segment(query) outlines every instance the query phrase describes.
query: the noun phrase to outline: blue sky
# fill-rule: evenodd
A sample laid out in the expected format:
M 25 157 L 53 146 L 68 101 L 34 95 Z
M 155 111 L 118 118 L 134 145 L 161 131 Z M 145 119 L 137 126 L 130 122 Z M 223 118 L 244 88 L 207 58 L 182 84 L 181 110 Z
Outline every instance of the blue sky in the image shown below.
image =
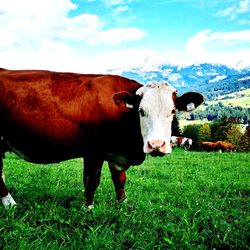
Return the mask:
M 189 64 L 200 62 L 222 63 L 234 67 L 240 67 L 250 66 L 250 0 L 109 0 L 0 0 L 0 67 L 17 69 L 30 68 L 83 72 L 88 73 L 105 72 L 109 69 L 128 69 L 132 67 L 141 67 L 149 69 L 160 63 Z

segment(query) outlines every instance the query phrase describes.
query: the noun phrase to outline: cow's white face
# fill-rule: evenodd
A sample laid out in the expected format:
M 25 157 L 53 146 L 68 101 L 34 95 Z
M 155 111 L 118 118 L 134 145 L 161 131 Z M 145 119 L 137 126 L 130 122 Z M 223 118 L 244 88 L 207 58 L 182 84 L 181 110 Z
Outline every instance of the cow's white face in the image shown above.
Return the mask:
M 137 90 L 136 94 L 142 96 L 139 109 L 141 132 L 143 138 L 144 144 L 143 149 L 145 153 L 149 153 L 153 156 L 159 156 L 164 155 L 171 152 L 170 140 L 171 136 L 171 130 L 172 122 L 175 111 L 175 104 L 173 98 L 173 94 L 177 91 L 169 85 L 146 85 Z
M 171 129 L 173 117 L 176 109 L 180 111 L 186 111 L 188 112 L 193 110 L 203 102 L 203 97 L 201 94 L 194 92 L 188 92 L 178 97 L 176 94 L 177 90 L 166 84 L 148 84 L 141 87 L 136 91 L 136 95 L 140 96 L 139 110 L 141 133 L 143 140 L 143 149 L 144 153 L 148 153 L 154 156 L 162 156 L 172 151 L 170 143 L 171 137 Z M 134 109 L 138 104 L 138 98 L 134 98 L 134 94 L 127 91 L 122 91 L 114 94 L 113 97 L 115 104 L 126 113 L 129 109 L 135 111 Z

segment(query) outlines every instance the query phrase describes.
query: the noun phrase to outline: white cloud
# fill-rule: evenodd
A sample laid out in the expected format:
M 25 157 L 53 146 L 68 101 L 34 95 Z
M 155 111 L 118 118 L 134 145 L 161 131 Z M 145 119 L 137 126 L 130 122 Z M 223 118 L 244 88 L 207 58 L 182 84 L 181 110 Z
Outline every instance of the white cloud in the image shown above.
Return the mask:
M 59 39 L 63 39 L 77 41 L 87 41 L 97 34 L 101 31 L 104 25 L 100 19 L 97 15 L 87 14 L 82 14 L 72 18 L 64 18 L 63 22 L 63 26 L 61 30 L 58 31 Z
M 69 0 L 52 0 L 54 1 L 46 0 L 42 1 L 24 0 L 21 1 L 17 0 L 0 0 L 0 7 L 3 14 L 0 16 L 0 20 L 1 32 L 7 36 L 11 36 L 14 43 L 20 46 L 26 46 L 31 43 L 35 43 L 40 41 L 43 39 L 57 39 L 58 32 L 64 29 L 63 22 L 64 24 L 66 16 L 69 11 L 76 8 L 76 5 L 72 4 Z
M 128 6 L 124 5 L 120 5 L 122 6 L 119 6 L 115 9 L 113 13 L 116 15 L 120 15 L 120 14 L 125 12 L 129 10 Z
M 250 19 L 248 20 L 246 20 L 242 19 L 244 20 L 240 20 L 237 22 L 241 25 L 250 25 Z
M 216 16 L 221 17 L 228 17 L 230 21 L 231 20 L 235 19 L 238 15 L 248 13 L 250 12 L 250 0 L 242 0 L 225 9 L 219 10 L 216 14 Z
M 106 23 L 97 15 L 86 13 L 82 13 L 75 16 L 69 16 L 69 12 L 78 7 L 69 0 L 42 0 L 38 1 L 30 0 L 0 0 L 0 67 L 13 68 L 19 69 L 26 68 L 35 68 L 68 71 L 91 73 L 104 72 L 108 69 L 129 68 L 142 66 L 149 69 L 158 63 L 165 62 L 169 62 L 175 64 L 187 64 L 196 61 L 218 62 L 235 65 L 240 61 L 242 65 L 250 66 L 250 47 L 245 44 L 250 44 L 250 31 L 226 32 L 213 32 L 210 30 L 205 30 L 198 33 L 189 39 L 185 51 L 178 50 L 154 51 L 148 48 L 135 49 L 133 48 L 119 49 L 117 45 L 123 42 L 130 42 L 132 48 L 132 42 L 142 39 L 147 35 L 146 32 L 135 27 L 114 28 L 106 29 Z M 117 10 L 117 14 L 122 14 L 130 10 L 125 6 L 133 0 L 113 0 L 105 2 L 113 5 L 112 9 Z M 237 45 L 242 45 L 232 49 L 230 44 Z
M 188 55 L 197 56 L 205 56 L 207 55 L 207 51 L 205 47 L 205 45 L 209 39 L 208 36 L 210 31 L 209 30 L 205 30 L 196 34 L 194 37 L 190 38 L 188 42 L 186 47 L 186 51 Z
M 229 42 L 231 41 L 240 43 L 243 42 L 250 42 L 250 30 L 237 31 L 233 32 L 212 32 L 212 31 L 208 29 L 197 33 L 194 37 L 190 38 L 187 44 L 186 50 L 188 54 L 193 55 L 207 55 L 209 46 L 217 47 L 221 45 L 220 50 L 224 50 L 223 47 L 227 47 L 226 46 L 225 42 Z
M 118 44 L 123 41 L 128 41 L 139 40 L 146 36 L 145 32 L 139 29 L 135 28 L 114 28 L 108 30 L 99 32 L 88 41 L 91 44 Z
M 230 32 L 214 32 L 207 30 L 199 34 L 199 33 L 188 41 L 186 45 L 186 50 L 175 50 L 155 51 L 149 48 L 136 49 L 132 48 L 117 50 L 112 50 L 112 52 L 103 52 L 97 55 L 91 56 L 85 59 L 78 57 L 74 65 L 76 69 L 81 72 L 84 70 L 98 72 L 104 72 L 109 69 L 130 69 L 134 67 L 142 67 L 148 70 L 153 70 L 155 66 L 161 63 L 168 63 L 184 65 L 191 64 L 195 62 L 221 63 L 233 67 L 239 66 L 240 68 L 245 67 L 250 65 L 250 46 L 248 46 L 250 39 L 250 30 L 246 31 Z M 246 46 L 241 46 L 232 49 L 226 46 L 228 43 L 236 41 L 246 43 Z M 85 66 L 80 63 L 86 59 L 89 64 Z
M 241 0 L 243 1 L 239 1 L 239 7 L 236 9 L 237 13 L 248 13 L 250 10 L 250 1 L 248 0 Z
M 117 5 L 124 4 L 124 0 L 101 0 L 106 4 L 104 5 L 111 6 Z
M 149 57 L 152 57 L 153 52 L 149 49 L 138 49 L 128 48 L 123 50 L 106 53 L 101 54 L 98 58 L 107 62 L 111 69 L 114 68 L 129 68 L 138 66 L 143 64 L 147 61 Z
M 139 1 L 137 0 L 100 0 L 107 6 L 114 6 L 123 5 L 134 2 Z
M 139 0 L 102 0 L 102 1 L 107 8 L 111 10 L 109 14 L 109 16 L 112 20 L 115 23 L 119 26 L 127 26 L 133 20 L 136 18 L 135 15 L 132 14 L 133 10 L 133 8 L 131 5 L 131 3 L 141 1 Z
M 186 47 L 186 53 L 188 57 L 193 58 L 193 60 L 212 62 L 217 62 L 226 64 L 231 66 L 235 66 L 240 60 L 246 65 L 250 65 L 250 30 L 237 31 L 233 32 L 213 32 L 210 30 L 205 30 L 198 33 L 193 37 L 188 40 Z
M 225 9 L 221 10 L 219 10 L 216 14 L 216 16 L 221 17 L 230 17 L 230 19 L 234 19 L 236 16 L 235 10 L 235 6 L 232 6 Z
M 56 40 L 64 42 L 74 41 L 81 42 L 86 42 L 90 44 L 97 44 L 101 43 L 110 44 L 115 44 L 130 40 L 137 40 L 142 38 L 145 36 L 145 32 L 136 28 L 105 29 L 105 23 L 96 15 L 86 13 L 73 17 L 68 17 L 68 12 L 77 7 L 68 0 L 45 0 L 41 1 L 25 0 L 21 1 L 17 0 L 1 0 L 1 13 L 4 13 L 0 16 L 1 34 L 1 38 L 0 45 L 5 46 L 9 44 L 19 44 L 19 46 L 26 46 L 30 44 L 38 43 L 45 39 Z M 118 7 L 118 12 L 126 11 L 126 7 Z M 124 1 L 117 0 L 117 4 Z
M 141 39 L 146 35 L 144 31 L 133 27 L 110 29 L 105 29 L 105 23 L 99 16 L 87 13 L 83 13 L 72 17 L 68 15 L 71 10 L 74 10 L 78 7 L 69 0 L 42 0 L 38 1 L 30 0 L 0 0 L 0 60 L 0 67 L 13 68 L 38 68 L 60 70 L 84 71 L 91 70 L 91 65 L 94 69 L 96 65 L 95 55 L 89 55 L 88 49 L 98 44 L 107 44 L 111 45 Z
M 74 9 L 78 7 L 69 0 L 51 0 L 53 1 L 47 0 L 42 1 L 24 0 L 21 1 L 17 0 L 0 0 L 0 7 L 2 15 L 1 14 L 1 19 L 5 19 L 9 18 L 8 22 L 9 21 L 18 25 L 20 20 L 27 25 L 29 24 L 31 25 L 35 23 L 39 23 L 44 25 L 48 25 L 50 23 L 55 24 L 60 24 L 62 17 L 66 16 L 69 11 Z

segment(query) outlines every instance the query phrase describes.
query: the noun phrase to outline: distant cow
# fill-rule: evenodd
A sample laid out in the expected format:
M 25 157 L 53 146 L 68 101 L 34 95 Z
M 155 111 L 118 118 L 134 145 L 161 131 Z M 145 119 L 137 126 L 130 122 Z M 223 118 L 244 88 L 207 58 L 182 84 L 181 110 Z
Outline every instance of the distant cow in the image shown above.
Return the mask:
M 236 150 L 236 146 L 233 144 L 228 142 L 222 141 L 217 141 L 215 142 L 202 142 L 201 145 L 203 150 L 208 151 L 213 151 L 228 152 L 232 152 Z
M 181 147 L 185 149 L 185 150 L 190 149 L 190 148 L 192 145 L 192 139 L 185 137 L 171 136 L 171 145 L 173 148 L 176 147 Z
M 197 93 L 190 92 L 178 97 L 175 89 L 166 84 L 158 85 L 142 85 L 133 80 L 113 75 L 92 75 L 30 70 L 11 71 L 2 69 L 0 73 L 0 136 L 1 140 L 0 157 L 0 196 L 5 207 L 12 206 L 16 204 L 13 198 L 8 192 L 2 177 L 3 157 L 5 152 L 10 150 L 29 162 L 48 164 L 80 157 L 84 157 L 84 170 L 85 206 L 93 207 L 94 193 L 100 182 L 101 169 L 104 161 L 108 162 L 117 197 L 120 201 L 126 198 L 124 190 L 126 178 L 125 170 L 132 165 L 139 165 L 145 160 L 145 153 L 154 156 L 161 156 L 171 152 L 170 142 L 171 130 L 171 125 L 175 109 L 188 111 L 191 103 L 194 108 L 203 103 L 203 96 Z
M 223 152 L 232 152 L 236 150 L 236 145 L 233 144 L 229 142 L 223 141 L 217 141 L 218 149 L 222 151 Z

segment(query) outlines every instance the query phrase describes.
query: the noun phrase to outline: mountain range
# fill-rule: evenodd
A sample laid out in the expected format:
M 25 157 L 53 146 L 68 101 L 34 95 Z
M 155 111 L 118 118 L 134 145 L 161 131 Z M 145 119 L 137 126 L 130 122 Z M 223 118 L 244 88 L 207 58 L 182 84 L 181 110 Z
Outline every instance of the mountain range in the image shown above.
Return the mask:
M 184 66 L 168 64 L 163 64 L 155 65 L 149 69 L 143 67 L 139 68 L 134 68 L 127 70 L 122 71 L 121 75 L 126 77 L 132 79 L 144 84 L 150 82 L 167 82 L 178 90 L 179 93 L 190 91 L 198 91 L 205 95 L 210 101 L 220 95 L 236 92 L 241 90 L 250 88 L 250 66 L 242 69 L 231 68 L 225 65 L 219 64 L 201 63 L 197 63 L 188 66 Z

